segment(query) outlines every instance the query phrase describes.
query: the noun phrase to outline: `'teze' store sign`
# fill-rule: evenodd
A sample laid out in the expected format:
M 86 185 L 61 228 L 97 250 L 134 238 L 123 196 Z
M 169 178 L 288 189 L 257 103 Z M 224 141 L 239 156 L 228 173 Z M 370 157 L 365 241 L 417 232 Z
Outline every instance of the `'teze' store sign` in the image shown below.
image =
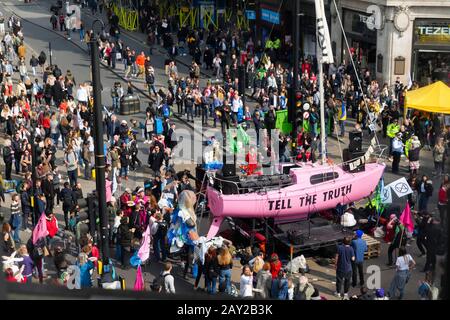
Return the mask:
M 415 37 L 416 35 L 415 43 L 419 45 L 425 45 L 429 44 L 444 45 L 446 46 L 450 44 L 450 23 L 447 21 L 437 21 L 417 20 L 415 24 Z
M 434 26 L 421 26 L 417 27 L 420 36 L 421 35 L 433 35 L 450 36 L 450 27 Z

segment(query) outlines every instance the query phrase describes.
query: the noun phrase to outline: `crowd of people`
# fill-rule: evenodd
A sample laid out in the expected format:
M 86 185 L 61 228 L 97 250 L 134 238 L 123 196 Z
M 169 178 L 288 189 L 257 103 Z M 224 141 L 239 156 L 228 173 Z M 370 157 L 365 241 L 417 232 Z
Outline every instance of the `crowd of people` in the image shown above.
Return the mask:
M 107 204 L 111 247 L 115 249 L 115 259 L 126 269 L 147 229 L 151 230 L 153 260 L 165 262 L 162 276 L 155 279 L 151 289 L 176 293 L 167 238 L 172 221 L 171 217 L 181 193 L 194 190 L 187 171 L 176 172 L 171 157 L 177 143 L 173 112 L 189 121 L 201 116 L 204 126 L 220 124 L 223 130 L 241 124 L 257 130 L 257 145 L 263 144 L 258 132 L 261 128 L 269 137 L 276 124 L 276 111 L 286 109 L 293 78 L 293 68 L 285 63 L 283 51 L 253 43 L 251 32 L 234 30 L 191 30 L 183 26 L 175 36 L 171 31 L 170 17 L 160 17 L 149 9 L 143 31 L 148 35 L 149 54 L 136 52 L 121 40 L 117 16 L 109 12 L 110 29 L 95 43 L 91 42 L 93 31 L 80 29 L 79 37 L 87 46 L 98 45 L 102 59 L 114 70 L 121 61 L 127 85 L 126 92 L 119 81 L 111 90 L 112 105 L 105 108 L 104 124 L 107 141 Z M 99 251 L 81 218 L 83 193 L 79 178 L 92 179 L 94 154 L 92 89 L 88 83 L 77 83 L 70 70 L 63 71 L 56 65 L 49 66 L 45 52 L 26 61 L 23 30 L 19 18 L 12 16 L 0 47 L 2 97 L 1 126 L 6 138 L 2 152 L 5 169 L 4 180 L 12 181 L 13 169 L 21 181 L 11 198 L 11 212 L 9 221 L 2 224 L 2 244 L 6 255 L 21 255 L 23 260 L 22 281 L 31 281 L 34 267 L 40 282 L 45 278 L 44 263 L 48 255 L 52 255 L 61 284 L 69 282 L 71 265 L 80 268 L 80 287 L 93 287 L 91 275 L 99 257 Z M 432 148 L 435 167 L 435 176 L 441 178 L 444 174 L 450 140 L 450 131 L 443 130 L 438 116 L 416 112 L 402 119 L 405 88 L 398 82 L 392 90 L 386 84 L 381 88 L 368 70 L 353 70 L 351 63 L 329 66 L 325 82 L 326 129 L 328 138 L 345 136 L 347 115 L 356 120 L 358 129 L 374 134 L 369 124 L 375 122 L 389 142 L 389 154 L 392 158 L 392 171 L 399 174 L 402 155 L 408 159 L 410 175 L 409 182 L 414 192 L 408 199 L 411 207 L 418 212 L 418 245 L 421 252 L 427 254 L 426 279 L 420 289 L 421 297 L 431 299 L 436 256 L 435 218 L 431 217 L 427 202 L 433 193 L 433 188 L 426 175 L 420 179 L 420 150 L 425 146 Z M 324 299 L 306 277 L 292 278 L 276 254 L 266 257 L 264 252 L 251 252 L 243 268 L 240 283 L 240 296 L 281 299 Z M 301 62 L 300 87 L 303 105 L 309 104 L 297 141 L 297 149 L 291 149 L 285 136 L 280 134 L 280 147 L 283 151 L 282 161 L 288 161 L 295 156 L 314 161 L 319 141 L 319 104 L 317 62 L 313 57 L 305 57 Z M 365 288 L 362 267 L 364 255 L 361 233 L 357 232 L 354 239 L 345 239 L 336 256 L 336 296 L 347 299 L 350 285 L 356 286 L 358 281 L 361 287 L 360 299 L 386 299 L 381 287 L 373 294 Z M 197 262 L 196 290 L 202 275 L 205 279 L 205 290 L 214 295 L 217 291 L 235 294 L 230 280 L 233 264 L 232 245 L 210 246 L 203 262 Z M 118 114 L 121 97 L 134 93 L 135 81 L 142 78 L 149 95 L 156 98 L 156 106 L 149 105 L 143 122 L 120 120 Z M 122 182 L 129 179 L 129 170 L 144 169 L 138 155 L 139 151 L 138 138 L 140 129 L 144 134 L 149 154 L 147 163 L 152 171 L 144 186 L 122 191 Z M 415 262 L 402 246 L 396 262 L 397 271 L 388 296 L 402 298 L 408 275 Z M 65 229 L 74 233 L 77 247 L 77 261 L 72 263 L 55 239 L 64 236 L 58 225 L 54 210 L 61 202 Z M 151 56 L 157 43 L 166 49 L 169 58 L 165 67 L 168 83 L 163 90 L 156 90 L 157 79 Z M 439 207 L 441 225 L 446 218 L 449 183 L 446 175 L 439 189 Z M 57 11 L 50 20 L 53 29 L 67 32 L 67 39 L 71 39 L 70 19 Z M 38 242 L 31 236 L 25 246 L 21 242 L 21 232 L 29 233 L 44 222 L 49 234 Z M 387 227 L 392 235 L 390 251 L 400 246 L 402 234 L 392 218 Z M 189 54 L 192 58 L 189 76 L 184 78 L 177 70 L 177 59 Z M 193 266 L 191 248 L 182 250 L 185 278 Z M 249 95 L 257 102 L 253 110 L 243 102 L 249 88 Z M 211 79 L 201 86 L 201 72 L 212 70 Z M 9 280 L 17 280 L 20 274 L 9 267 L 6 271 Z M 362 92 L 358 89 L 356 76 L 362 78 Z M 241 65 L 245 71 L 244 79 L 238 74 Z M 63 159 L 56 157 L 59 150 L 64 151 Z M 106 261 L 103 265 L 112 266 L 113 261 Z

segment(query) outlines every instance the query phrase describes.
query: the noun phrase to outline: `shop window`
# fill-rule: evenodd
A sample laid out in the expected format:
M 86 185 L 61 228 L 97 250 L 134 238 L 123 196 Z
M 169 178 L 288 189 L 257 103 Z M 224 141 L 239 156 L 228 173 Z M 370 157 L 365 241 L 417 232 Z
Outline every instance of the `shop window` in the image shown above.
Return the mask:
M 394 61 L 394 75 L 404 75 L 405 73 L 405 58 L 400 56 L 398 57 L 396 57 Z
M 313 185 L 326 182 L 328 181 L 337 179 L 339 176 L 340 175 L 336 172 L 326 172 L 328 173 L 312 175 L 310 178 L 310 183 Z

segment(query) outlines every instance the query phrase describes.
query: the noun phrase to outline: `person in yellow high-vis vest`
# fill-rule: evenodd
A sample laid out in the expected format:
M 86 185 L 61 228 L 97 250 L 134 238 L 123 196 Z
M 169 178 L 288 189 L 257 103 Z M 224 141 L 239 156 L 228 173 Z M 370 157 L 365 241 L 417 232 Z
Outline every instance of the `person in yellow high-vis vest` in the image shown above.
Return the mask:
M 392 154 L 392 142 L 397 133 L 400 131 L 400 127 L 398 123 L 398 119 L 393 119 L 393 123 L 392 121 L 387 127 L 387 135 L 389 138 L 389 156 L 393 155 Z

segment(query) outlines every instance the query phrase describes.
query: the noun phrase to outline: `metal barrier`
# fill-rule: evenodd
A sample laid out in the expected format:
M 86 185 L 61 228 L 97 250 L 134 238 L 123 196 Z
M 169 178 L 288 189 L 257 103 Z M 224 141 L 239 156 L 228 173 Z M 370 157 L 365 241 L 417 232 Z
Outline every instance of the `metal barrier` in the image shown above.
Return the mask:
M 119 25 L 126 30 L 131 31 L 136 31 L 139 26 L 139 13 L 131 4 L 125 5 L 122 4 L 122 1 L 115 1 L 110 3 L 110 7 L 114 14 L 118 16 L 119 20 Z

